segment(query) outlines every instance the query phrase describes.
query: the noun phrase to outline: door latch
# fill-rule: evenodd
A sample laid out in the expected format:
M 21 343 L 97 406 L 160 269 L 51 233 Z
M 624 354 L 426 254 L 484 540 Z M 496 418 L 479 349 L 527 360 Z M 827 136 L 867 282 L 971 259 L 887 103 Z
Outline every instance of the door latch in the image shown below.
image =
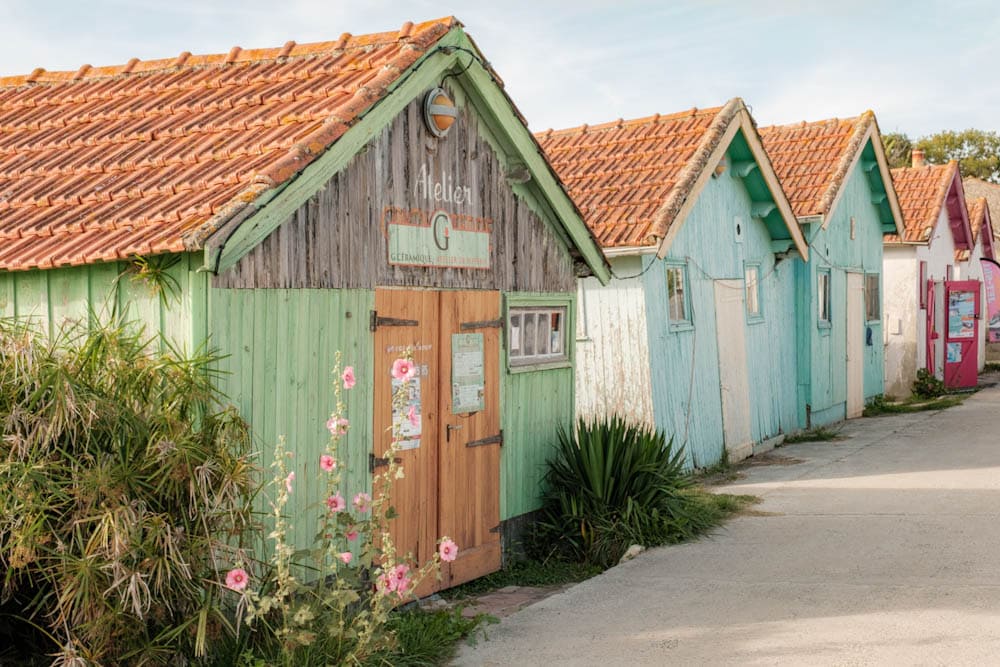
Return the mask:
M 453 430 L 457 431 L 463 429 L 463 425 L 452 425 L 450 424 L 446 426 L 446 442 L 450 442 L 451 433 Z

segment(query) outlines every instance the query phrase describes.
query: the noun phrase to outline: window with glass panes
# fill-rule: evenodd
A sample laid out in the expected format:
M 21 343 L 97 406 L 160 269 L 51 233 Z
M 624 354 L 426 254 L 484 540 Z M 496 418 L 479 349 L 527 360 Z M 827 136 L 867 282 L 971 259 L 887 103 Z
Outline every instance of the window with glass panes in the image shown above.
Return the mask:
M 817 292 L 818 300 L 818 319 L 819 323 L 829 325 L 831 321 L 830 306 L 830 271 L 819 271 L 817 275 L 818 283 L 818 288 Z
M 760 285 L 759 281 L 760 271 L 759 265 L 753 264 L 748 264 L 745 268 L 745 299 L 747 315 L 749 319 L 761 319 L 760 294 Z
M 684 324 L 691 324 L 690 307 L 687 291 L 687 284 L 686 267 L 682 265 L 668 265 L 666 269 L 668 305 L 668 317 L 671 325 Z
M 516 307 L 510 309 L 508 320 L 508 352 L 511 365 L 526 365 L 567 360 L 566 335 L 566 307 Z
M 866 315 L 866 321 L 871 322 L 879 320 L 881 316 L 880 311 L 879 274 L 865 274 L 865 293 Z

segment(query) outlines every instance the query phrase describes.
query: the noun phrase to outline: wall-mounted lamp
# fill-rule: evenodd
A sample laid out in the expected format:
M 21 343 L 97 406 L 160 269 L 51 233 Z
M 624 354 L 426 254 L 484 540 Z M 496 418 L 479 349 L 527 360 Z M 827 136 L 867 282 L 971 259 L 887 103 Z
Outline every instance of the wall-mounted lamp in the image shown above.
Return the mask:
M 425 96 L 423 110 L 425 123 L 429 131 L 436 137 L 445 137 L 457 117 L 457 109 L 445 90 L 441 88 L 435 88 Z

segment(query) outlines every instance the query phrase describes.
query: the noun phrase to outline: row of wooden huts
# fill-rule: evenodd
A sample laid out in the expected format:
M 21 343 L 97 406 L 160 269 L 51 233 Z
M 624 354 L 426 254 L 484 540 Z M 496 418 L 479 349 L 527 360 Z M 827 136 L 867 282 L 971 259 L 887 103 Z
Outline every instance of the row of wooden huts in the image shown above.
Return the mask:
M 968 212 L 956 166 L 926 166 L 890 173 L 874 116 L 760 129 L 739 98 L 717 108 L 533 135 L 494 72 L 457 20 L 448 18 L 330 42 L 167 59 L 1 79 L 0 88 L 0 315 L 32 319 L 44 332 L 121 313 L 185 351 L 207 344 L 222 354 L 220 387 L 248 420 L 265 456 L 281 434 L 295 452 L 297 545 L 308 546 L 320 489 L 316 473 L 333 398 L 331 370 L 338 350 L 355 369 L 359 384 L 348 394 L 347 495 L 368 489 L 389 444 L 391 424 L 405 420 L 390 407 L 392 360 L 410 350 L 419 369 L 402 456 L 408 474 L 396 487 L 396 543 L 425 560 L 439 535 L 450 534 L 462 550 L 438 586 L 452 586 L 500 567 L 502 547 L 538 506 L 543 468 L 557 429 L 582 416 L 620 413 L 668 431 L 694 468 L 745 456 L 790 432 L 859 415 L 866 401 L 892 387 L 904 388 L 920 365 L 949 373 L 939 322 L 923 340 L 922 312 L 936 323 L 966 279 L 977 279 L 976 258 L 993 254 L 991 223 L 979 201 Z

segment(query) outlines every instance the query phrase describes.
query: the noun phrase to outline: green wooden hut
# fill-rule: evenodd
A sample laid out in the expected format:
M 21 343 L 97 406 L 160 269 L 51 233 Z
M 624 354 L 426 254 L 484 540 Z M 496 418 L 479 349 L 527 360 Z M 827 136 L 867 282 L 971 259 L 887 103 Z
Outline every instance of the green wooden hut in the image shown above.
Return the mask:
M 883 240 L 886 235 L 897 234 L 902 228 L 902 215 L 874 113 L 869 110 L 856 117 L 760 128 L 761 137 L 810 247 L 810 260 L 797 266 L 796 291 L 799 420 L 804 429 L 861 416 L 866 402 L 884 393 L 883 268 Z
M 0 81 L 0 315 L 25 317 L 52 333 L 71 321 L 123 313 L 186 351 L 206 343 L 224 355 L 222 388 L 250 423 L 266 457 L 281 434 L 295 453 L 296 487 L 289 510 L 301 528 L 294 538 L 300 548 L 309 545 L 320 488 L 315 474 L 333 400 L 331 371 L 338 350 L 356 370 L 358 385 L 348 394 L 347 494 L 367 489 L 389 435 L 390 364 L 403 350 L 412 349 L 420 372 L 413 398 L 421 425 L 409 433 L 403 463 L 410 473 L 396 491 L 400 547 L 426 559 L 440 534 L 450 534 L 462 550 L 441 585 L 453 585 L 500 567 L 501 537 L 537 506 L 542 466 L 557 428 L 574 417 L 574 309 L 577 276 L 610 277 L 603 256 L 499 81 L 458 21 L 446 18 L 373 35 L 344 35 L 334 42 L 194 56 L 52 73 L 41 71 Z M 166 299 L 148 288 L 150 275 L 174 285 Z

